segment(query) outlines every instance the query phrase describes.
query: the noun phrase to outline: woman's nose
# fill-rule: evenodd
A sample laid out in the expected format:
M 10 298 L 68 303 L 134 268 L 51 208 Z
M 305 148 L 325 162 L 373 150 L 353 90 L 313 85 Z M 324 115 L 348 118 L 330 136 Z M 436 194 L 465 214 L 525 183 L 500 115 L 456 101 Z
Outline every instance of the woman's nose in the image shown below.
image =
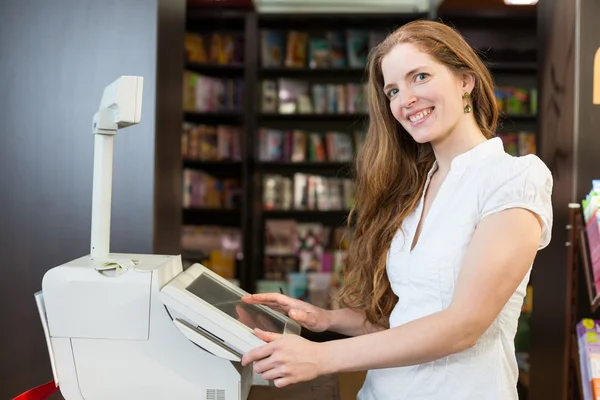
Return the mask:
M 409 107 L 415 103 L 416 101 L 416 97 L 413 92 L 408 90 L 404 90 L 399 93 L 399 102 L 400 107 L 405 108 Z

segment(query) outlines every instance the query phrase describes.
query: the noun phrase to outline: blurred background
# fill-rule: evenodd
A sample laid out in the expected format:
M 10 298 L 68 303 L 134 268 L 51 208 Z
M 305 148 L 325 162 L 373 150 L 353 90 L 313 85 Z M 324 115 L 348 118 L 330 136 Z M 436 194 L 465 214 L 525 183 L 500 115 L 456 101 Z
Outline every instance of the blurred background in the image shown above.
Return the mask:
M 352 164 L 368 123 L 364 98 L 366 58 L 370 49 L 397 27 L 416 19 L 438 20 L 459 29 L 493 72 L 502 121 L 498 132 L 509 154 L 537 154 L 551 169 L 555 178 L 553 242 L 536 260 L 515 343 L 520 370 L 519 389 L 522 399 L 582 399 L 582 386 L 591 384 L 580 373 L 592 355 L 580 357 L 576 326 L 582 318 L 594 318 L 597 306 L 593 254 L 597 224 L 588 229 L 580 211 L 569 203 L 582 204 L 600 173 L 599 113 L 600 83 L 600 30 L 595 21 L 600 12 L 599 1 L 519 0 L 378 0 L 360 1 L 254 0 L 54 0 L 0 1 L 0 255 L 3 261 L 0 282 L 0 398 L 9 398 L 53 378 L 43 333 L 33 294 L 41 289 L 42 276 L 50 268 L 89 253 L 93 159 L 92 120 L 105 86 L 121 75 L 144 76 L 143 122 L 117 135 L 115 147 L 111 252 L 181 254 L 187 266 L 198 261 L 250 292 L 280 291 L 330 309 L 338 306 L 331 299 L 342 283 L 343 253 L 353 238 L 344 221 L 355 200 Z M 362 373 L 339 376 L 341 398 L 353 398 L 362 382 Z

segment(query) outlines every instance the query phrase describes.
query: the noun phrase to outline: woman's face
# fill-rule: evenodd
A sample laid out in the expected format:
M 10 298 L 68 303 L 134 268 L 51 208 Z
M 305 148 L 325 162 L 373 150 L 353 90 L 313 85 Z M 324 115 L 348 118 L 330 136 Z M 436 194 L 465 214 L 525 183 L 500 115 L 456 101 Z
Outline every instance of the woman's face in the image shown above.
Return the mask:
M 464 109 L 466 102 L 462 97 L 465 92 L 471 92 L 473 87 L 472 82 L 461 80 L 448 68 L 420 50 L 414 44 L 404 43 L 395 46 L 382 60 L 381 66 L 384 79 L 384 92 L 389 101 L 390 109 L 395 118 L 413 138 L 417 143 L 435 142 L 444 138 L 454 131 L 461 119 L 465 116 Z

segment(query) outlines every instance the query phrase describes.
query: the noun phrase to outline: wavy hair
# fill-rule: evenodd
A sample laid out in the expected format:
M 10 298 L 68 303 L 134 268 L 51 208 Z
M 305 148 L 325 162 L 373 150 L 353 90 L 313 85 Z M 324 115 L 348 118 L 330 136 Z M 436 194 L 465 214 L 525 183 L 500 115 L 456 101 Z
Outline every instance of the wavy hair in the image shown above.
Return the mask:
M 353 237 L 346 257 L 343 286 L 339 293 L 339 302 L 343 307 L 365 310 L 367 321 L 375 326 L 388 327 L 390 315 L 397 301 L 386 273 L 386 256 L 392 240 L 405 219 L 414 211 L 423 192 L 428 171 L 433 167 L 434 154 L 430 143 L 418 144 L 393 116 L 389 107 L 389 100 L 383 91 L 384 79 L 381 68 L 382 59 L 398 44 L 410 42 L 458 75 L 471 74 L 476 80 L 471 96 L 474 117 L 483 134 L 489 138 L 494 137 L 498 116 L 492 76 L 477 54 L 456 30 L 440 22 L 418 20 L 403 25 L 391 34 L 370 52 L 367 65 L 368 79 L 367 99 L 369 108 L 369 124 L 362 148 L 355 161 L 356 195 L 355 204 L 348 218 L 348 224 L 353 230 Z

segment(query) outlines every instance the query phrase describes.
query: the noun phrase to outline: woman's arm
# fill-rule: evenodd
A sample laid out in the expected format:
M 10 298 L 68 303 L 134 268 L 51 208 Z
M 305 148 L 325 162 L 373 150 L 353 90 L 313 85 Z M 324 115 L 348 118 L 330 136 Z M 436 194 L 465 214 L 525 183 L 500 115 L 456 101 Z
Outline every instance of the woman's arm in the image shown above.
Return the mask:
M 412 365 L 433 361 L 468 348 L 473 345 L 492 323 L 525 277 L 536 255 L 542 232 L 540 223 L 535 215 L 522 209 L 509 209 L 486 217 L 478 225 L 465 255 L 461 271 L 457 280 L 452 302 L 447 309 L 392 329 L 340 340 L 321 343 L 315 343 L 293 335 L 280 335 L 268 332 L 256 331 L 257 336 L 269 343 L 245 353 L 242 360 L 243 366 L 255 361 L 254 370 L 266 379 L 274 379 L 275 385 L 279 387 L 312 379 L 319 375 L 350 371 L 374 369 Z
M 358 336 L 383 330 L 381 327 L 375 326 L 366 320 L 365 312 L 361 310 L 345 309 L 338 310 L 328 310 L 329 326 L 328 330 L 348 336 Z
M 457 280 L 453 300 L 447 309 L 392 329 L 354 338 L 322 343 L 325 363 L 323 373 L 405 366 L 429 362 L 466 349 L 472 346 L 492 323 L 526 275 L 536 255 L 541 235 L 541 226 L 534 213 L 521 209 L 511 209 L 485 218 L 478 226 L 467 251 L 461 271 Z

